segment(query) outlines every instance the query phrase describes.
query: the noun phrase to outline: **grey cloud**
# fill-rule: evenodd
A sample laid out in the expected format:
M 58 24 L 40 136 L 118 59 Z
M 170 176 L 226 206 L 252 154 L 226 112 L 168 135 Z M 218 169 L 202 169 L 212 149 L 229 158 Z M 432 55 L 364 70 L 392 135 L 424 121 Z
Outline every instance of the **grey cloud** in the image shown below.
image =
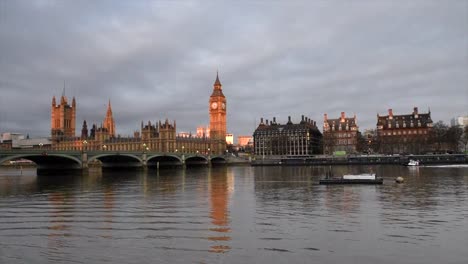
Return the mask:
M 423 1 L 406 2 L 374 1 L 245 1 L 228 2 L 202 1 L 3 1 L 0 5 L 0 104 L 0 132 L 17 131 L 34 135 L 49 134 L 51 97 L 60 95 L 65 80 L 67 97 L 76 96 L 78 106 L 77 127 L 81 126 L 82 120 L 99 123 L 104 119 L 107 101 L 111 98 L 118 134 L 131 135 L 143 121 L 163 119 L 177 120 L 178 130 L 195 132 L 197 125 L 208 125 L 208 100 L 218 68 L 228 102 L 228 130 L 236 135 L 251 134 L 260 117 L 270 118 L 274 116 L 283 123 L 289 114 L 296 122 L 303 113 L 321 123 L 324 113 L 337 117 L 342 110 L 349 115 L 357 114 L 361 129 L 374 127 L 377 113 L 385 114 L 389 107 L 396 113 L 408 113 L 415 105 L 424 111 L 430 106 L 435 120 L 447 120 L 456 115 L 465 114 L 468 107 L 468 35 L 468 1 Z

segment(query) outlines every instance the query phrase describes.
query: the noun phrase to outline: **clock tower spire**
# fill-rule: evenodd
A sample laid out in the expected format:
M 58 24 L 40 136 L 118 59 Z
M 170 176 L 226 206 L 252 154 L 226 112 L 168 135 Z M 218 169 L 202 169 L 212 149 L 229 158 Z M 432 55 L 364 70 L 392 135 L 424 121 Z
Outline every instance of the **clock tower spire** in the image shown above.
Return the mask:
M 213 91 L 210 97 L 209 102 L 210 129 L 210 137 L 212 140 L 212 145 L 211 149 L 214 153 L 219 154 L 224 153 L 226 146 L 226 133 L 227 129 L 226 116 L 227 110 L 226 103 L 226 99 L 223 93 L 222 89 L 222 85 L 219 79 L 218 71 L 217 73 L 215 82 L 213 86 Z

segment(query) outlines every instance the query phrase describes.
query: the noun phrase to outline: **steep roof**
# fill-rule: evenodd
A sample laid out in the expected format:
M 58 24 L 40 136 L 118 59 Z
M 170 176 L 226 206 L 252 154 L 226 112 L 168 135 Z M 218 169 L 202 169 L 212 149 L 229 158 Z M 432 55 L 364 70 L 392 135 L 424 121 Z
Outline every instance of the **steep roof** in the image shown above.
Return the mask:
M 389 115 L 383 116 L 377 115 L 377 126 L 386 129 L 409 128 L 416 128 L 420 127 L 424 128 L 431 127 L 433 122 L 430 115 L 430 111 L 426 113 L 419 114 L 416 107 L 412 114 L 398 115 L 393 115 L 392 109 L 389 109 Z

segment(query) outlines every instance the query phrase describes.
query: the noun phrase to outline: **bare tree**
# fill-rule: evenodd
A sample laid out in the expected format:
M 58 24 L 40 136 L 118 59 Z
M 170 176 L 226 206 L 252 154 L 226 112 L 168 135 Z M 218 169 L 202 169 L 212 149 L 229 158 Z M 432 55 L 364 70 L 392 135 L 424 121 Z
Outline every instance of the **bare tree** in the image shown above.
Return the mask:
M 450 151 L 457 152 L 458 152 L 459 143 L 460 143 L 463 133 L 463 129 L 458 126 L 453 126 L 449 128 L 448 128 L 445 139 L 448 147 Z
M 445 142 L 446 142 L 446 137 L 448 129 L 448 126 L 441 121 L 439 121 L 433 125 L 430 136 L 430 143 L 434 145 L 436 151 L 441 151 L 442 147 L 443 147 Z
M 467 152 L 468 142 L 468 125 L 466 125 L 463 130 L 463 135 L 461 137 L 460 141 L 464 149 L 465 154 Z

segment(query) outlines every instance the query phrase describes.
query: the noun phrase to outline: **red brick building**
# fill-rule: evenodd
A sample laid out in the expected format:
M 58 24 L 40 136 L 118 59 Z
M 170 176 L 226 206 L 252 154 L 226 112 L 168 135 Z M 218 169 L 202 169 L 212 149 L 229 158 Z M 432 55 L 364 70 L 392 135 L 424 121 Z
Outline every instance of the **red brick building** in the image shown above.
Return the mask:
M 349 118 L 345 116 L 345 112 L 341 112 L 340 118 L 334 119 L 328 119 L 328 115 L 324 113 L 323 136 L 323 142 L 324 154 L 331 154 L 336 151 L 345 151 L 348 153 L 352 153 L 356 152 L 358 141 L 358 136 L 359 134 L 357 122 L 356 115 Z
M 390 154 L 397 153 L 406 153 L 417 154 L 422 153 L 430 149 L 429 138 L 433 123 L 430 111 L 427 113 L 419 113 L 417 107 L 414 107 L 413 113 L 404 115 L 394 115 L 392 109 L 388 109 L 388 115 L 384 116 L 377 115 L 377 133 L 380 153 Z

